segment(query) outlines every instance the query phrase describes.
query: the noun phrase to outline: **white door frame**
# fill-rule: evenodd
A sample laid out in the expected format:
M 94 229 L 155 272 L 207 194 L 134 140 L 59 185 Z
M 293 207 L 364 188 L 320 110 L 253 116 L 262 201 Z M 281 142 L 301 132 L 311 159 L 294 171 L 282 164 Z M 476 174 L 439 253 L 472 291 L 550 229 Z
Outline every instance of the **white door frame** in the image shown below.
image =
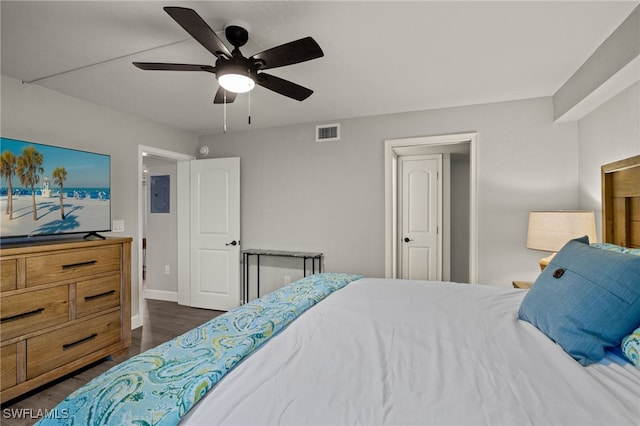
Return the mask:
M 178 211 L 177 229 L 178 267 L 178 282 L 184 279 L 185 272 L 187 281 L 181 282 L 188 282 L 189 268 L 184 266 L 189 264 L 188 254 L 189 240 L 189 221 L 180 219 L 184 217 L 188 218 L 189 184 L 188 165 L 186 179 L 184 177 L 184 170 L 181 165 L 195 159 L 195 156 L 144 145 L 138 145 L 138 224 L 136 237 L 138 264 L 138 315 L 132 318 L 132 329 L 142 326 L 144 315 L 144 309 L 143 267 L 143 257 L 142 240 L 145 209 L 144 198 L 146 193 L 143 185 L 144 173 L 143 157 L 148 155 L 160 157 L 176 161 L 178 166 L 176 187 Z M 180 289 L 177 296 L 180 303 Z
M 427 146 L 450 145 L 465 143 L 470 143 L 470 209 L 469 216 L 470 220 L 469 237 L 469 282 L 473 284 L 477 283 L 478 277 L 478 214 L 477 191 L 477 148 L 478 136 L 476 132 L 385 140 L 385 273 L 385 277 L 394 278 L 398 277 L 397 252 L 397 188 L 398 156 L 409 153 L 412 149 Z

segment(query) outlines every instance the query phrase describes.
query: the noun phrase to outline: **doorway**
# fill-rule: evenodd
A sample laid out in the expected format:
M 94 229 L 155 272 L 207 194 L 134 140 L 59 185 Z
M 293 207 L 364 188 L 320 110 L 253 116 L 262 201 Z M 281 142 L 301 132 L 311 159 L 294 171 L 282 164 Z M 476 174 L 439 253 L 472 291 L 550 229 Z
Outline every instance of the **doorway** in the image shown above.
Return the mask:
M 145 218 L 147 207 L 146 198 L 145 171 L 145 157 L 152 157 L 160 159 L 166 163 L 174 163 L 178 164 L 175 185 L 175 194 L 177 202 L 177 219 L 176 240 L 178 257 L 177 264 L 188 262 L 188 258 L 183 259 L 182 253 L 188 252 L 189 240 L 188 209 L 182 209 L 185 204 L 184 197 L 188 197 L 189 189 L 189 181 L 188 168 L 186 176 L 180 164 L 196 159 L 195 156 L 170 151 L 150 146 L 138 145 L 138 250 L 137 254 L 138 262 L 138 284 L 136 288 L 132 288 L 132 300 L 137 302 L 137 314 L 132 315 L 132 329 L 142 326 L 145 311 L 144 296 L 145 292 L 143 274 L 145 249 L 147 248 L 143 241 L 145 237 Z M 178 280 L 184 279 L 183 274 L 188 274 L 188 268 L 177 267 Z M 187 220 L 183 219 L 187 214 Z
M 385 277 L 396 278 L 401 276 L 399 260 L 403 242 L 399 226 L 400 222 L 398 204 L 400 199 L 398 187 L 399 158 L 430 154 L 450 155 L 452 184 L 450 201 L 451 205 L 449 212 L 443 211 L 443 261 L 449 253 L 451 257 L 451 276 L 443 275 L 442 279 L 473 283 L 477 283 L 478 267 L 478 243 L 476 174 L 477 154 L 477 133 L 468 133 L 387 140 L 385 142 Z M 462 252 L 466 253 L 464 259 L 455 259 Z M 447 230 L 450 226 L 451 234 L 447 236 Z M 459 277 L 463 269 L 463 278 Z

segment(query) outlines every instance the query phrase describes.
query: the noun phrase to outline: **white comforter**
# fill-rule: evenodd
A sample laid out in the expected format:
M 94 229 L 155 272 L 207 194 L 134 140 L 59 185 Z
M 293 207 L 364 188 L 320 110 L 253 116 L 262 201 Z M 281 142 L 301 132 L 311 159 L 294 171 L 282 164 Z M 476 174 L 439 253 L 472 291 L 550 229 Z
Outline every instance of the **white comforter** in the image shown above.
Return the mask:
M 336 292 L 304 314 L 228 374 L 183 420 L 182 424 L 197 425 L 241 424 L 246 425 L 295 425 L 312 424 L 335 425 L 419 424 L 424 425 L 548 425 L 607 425 L 640 423 L 640 372 L 613 355 L 596 365 L 584 368 L 533 326 L 517 319 L 517 310 L 526 291 L 473 285 L 382 279 L 361 279 Z

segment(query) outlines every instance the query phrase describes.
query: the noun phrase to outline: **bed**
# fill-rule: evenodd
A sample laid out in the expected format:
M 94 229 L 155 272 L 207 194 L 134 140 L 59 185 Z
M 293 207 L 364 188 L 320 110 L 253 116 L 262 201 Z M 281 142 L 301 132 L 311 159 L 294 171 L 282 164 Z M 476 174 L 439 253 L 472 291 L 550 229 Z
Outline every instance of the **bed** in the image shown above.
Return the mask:
M 633 365 L 633 333 L 640 325 L 640 254 L 637 236 L 640 189 L 640 156 L 603 166 L 603 225 L 606 244 L 595 245 L 576 239 L 562 249 L 529 291 L 454 283 L 370 278 L 347 274 L 327 273 L 310 276 L 244 305 L 150 351 L 125 361 L 71 394 L 42 420 L 42 424 L 109 424 L 266 425 L 437 424 L 538 425 L 542 424 L 623 425 L 640 423 L 640 370 Z M 578 309 L 596 302 L 598 315 L 590 315 L 586 339 L 599 339 L 587 352 L 573 346 L 575 327 L 564 327 L 576 319 L 554 304 L 561 299 Z M 601 303 L 619 303 L 599 312 Z M 557 328 L 559 311 L 565 317 Z M 618 190 L 620 180 L 626 189 Z

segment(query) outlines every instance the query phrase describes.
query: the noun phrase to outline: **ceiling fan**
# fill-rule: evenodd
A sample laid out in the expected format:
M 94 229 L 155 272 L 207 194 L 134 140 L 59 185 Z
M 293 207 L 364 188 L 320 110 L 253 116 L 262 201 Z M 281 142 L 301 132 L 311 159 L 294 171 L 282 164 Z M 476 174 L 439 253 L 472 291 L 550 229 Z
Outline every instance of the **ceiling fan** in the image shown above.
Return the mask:
M 188 71 L 202 71 L 215 74 L 220 86 L 214 98 L 214 103 L 229 103 L 234 101 L 237 93 L 244 93 L 253 89 L 256 84 L 285 96 L 301 101 L 309 97 L 314 91 L 289 81 L 263 72 L 265 70 L 303 62 L 324 56 L 322 49 L 312 37 L 307 37 L 281 45 L 247 57 L 243 56 L 239 48 L 248 41 L 248 30 L 236 25 L 230 25 L 225 28 L 225 36 L 234 48 L 231 52 L 218 36 L 194 10 L 181 7 L 164 7 L 165 11 L 196 40 L 217 58 L 215 66 L 170 63 L 132 62 L 136 67 L 145 70 Z

